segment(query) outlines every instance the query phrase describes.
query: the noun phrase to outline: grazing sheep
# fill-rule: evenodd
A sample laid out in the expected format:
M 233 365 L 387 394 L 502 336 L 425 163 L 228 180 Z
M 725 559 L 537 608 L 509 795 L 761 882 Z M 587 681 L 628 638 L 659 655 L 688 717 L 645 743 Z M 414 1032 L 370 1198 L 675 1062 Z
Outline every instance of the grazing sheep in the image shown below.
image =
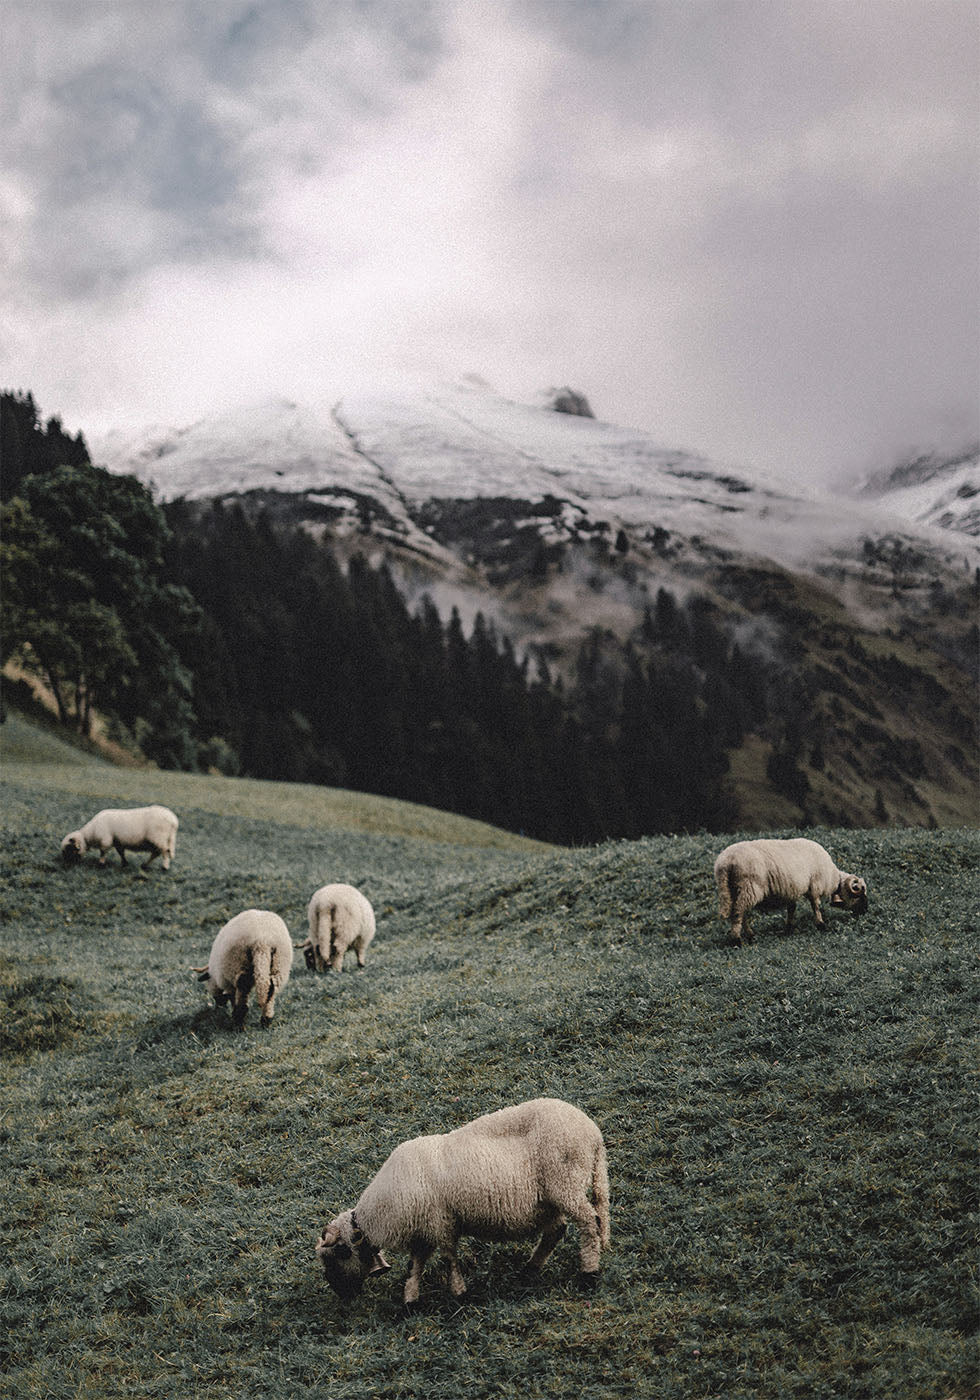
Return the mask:
M 455 1251 L 461 1235 L 495 1241 L 543 1233 L 527 1267 L 539 1271 L 566 1230 L 566 1217 L 573 1218 L 579 1227 L 582 1277 L 593 1284 L 598 1274 L 600 1251 L 610 1240 L 608 1178 L 605 1146 L 598 1126 L 582 1111 L 561 1099 L 541 1098 L 486 1114 L 448 1133 L 418 1137 L 398 1145 L 363 1192 L 354 1209 L 343 1212 L 324 1228 L 316 1247 L 328 1283 L 346 1302 L 360 1292 L 364 1278 L 390 1267 L 382 1251 L 401 1247 L 411 1250 L 411 1267 L 404 1286 L 405 1305 L 416 1302 L 424 1264 L 438 1248 L 449 1262 L 449 1287 L 456 1298 L 466 1291 Z
M 100 811 L 80 829 L 66 836 L 61 845 L 62 858 L 66 864 L 76 863 L 91 847 L 101 851 L 99 866 L 105 866 L 108 851 L 115 846 L 123 864 L 126 864 L 125 850 L 149 851 L 150 855 L 142 868 L 146 868 L 157 856 L 161 856 L 164 870 L 168 870 L 175 853 L 178 818 L 168 808 L 158 805 L 132 809 L 108 809 Z
M 201 981 L 207 980 L 217 1008 L 233 999 L 233 1024 L 240 1028 L 244 1023 L 249 993 L 254 986 L 261 1013 L 261 1025 L 266 1028 L 274 1017 L 276 995 L 288 981 L 293 957 L 292 941 L 285 923 L 276 913 L 251 908 L 238 914 L 225 924 L 214 939 L 207 966 L 192 969 Z
M 730 920 L 732 938 L 741 945 L 743 929 L 747 937 L 751 937 L 750 913 L 757 907 L 766 910 L 785 907 L 787 912 L 786 931 L 794 926 L 796 901 L 805 896 L 809 899 L 818 927 L 825 926 L 819 900 L 828 898 L 831 905 L 844 907 L 860 915 L 868 908 L 866 881 L 860 877 L 840 871 L 824 848 L 812 840 L 801 838 L 787 839 L 761 839 L 735 843 L 722 851 L 715 861 L 714 872 L 719 895 L 719 915 Z
M 365 967 L 365 953 L 375 934 L 375 915 L 370 902 L 355 888 L 347 884 L 327 884 L 314 893 L 308 906 L 309 938 L 300 946 L 308 968 L 320 972 L 327 970 L 342 971 L 347 948 L 354 948 L 359 969 Z

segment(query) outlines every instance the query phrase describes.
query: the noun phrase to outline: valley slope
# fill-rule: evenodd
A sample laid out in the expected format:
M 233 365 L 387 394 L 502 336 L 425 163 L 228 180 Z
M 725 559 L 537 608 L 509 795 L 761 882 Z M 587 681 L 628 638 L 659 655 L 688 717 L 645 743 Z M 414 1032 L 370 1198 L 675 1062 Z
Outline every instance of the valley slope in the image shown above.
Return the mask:
M 468 624 L 479 610 L 521 649 L 572 679 L 583 637 L 599 638 L 609 665 L 641 631 L 661 589 L 682 600 L 696 592 L 770 683 L 787 695 L 782 725 L 749 735 L 730 756 L 740 819 L 747 828 L 815 820 L 847 823 L 970 824 L 976 821 L 976 631 L 978 459 L 975 448 L 945 459 L 922 457 L 880 474 L 849 494 L 794 479 L 723 464 L 590 417 L 509 401 L 476 380 L 401 397 L 352 394 L 324 413 L 279 398 L 181 428 L 111 434 L 92 444 L 94 460 L 152 484 L 160 500 L 232 500 L 328 538 L 339 555 L 385 559 L 409 600 L 428 592 L 445 617 L 454 606 Z M 790 729 L 795 734 L 793 764 L 806 782 L 773 784 L 773 757 Z

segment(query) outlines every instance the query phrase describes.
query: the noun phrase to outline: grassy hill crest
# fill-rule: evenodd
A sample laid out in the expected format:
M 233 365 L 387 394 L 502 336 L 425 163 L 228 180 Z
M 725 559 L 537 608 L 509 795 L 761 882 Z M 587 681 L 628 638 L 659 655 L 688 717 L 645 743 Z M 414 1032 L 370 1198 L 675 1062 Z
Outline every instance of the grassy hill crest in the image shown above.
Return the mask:
M 823 934 L 802 909 L 797 933 L 784 937 L 778 917 L 759 916 L 755 944 L 733 950 L 716 915 L 710 864 L 728 837 L 661 837 L 574 850 L 549 848 L 421 808 L 324 790 L 70 762 L 9 719 L 0 738 L 4 861 L 0 878 L 5 1210 L 0 1342 L 10 1393 L 27 1396 L 314 1397 L 432 1396 L 871 1397 L 967 1395 L 976 1375 L 975 959 L 980 832 L 961 830 L 812 830 L 842 865 L 868 878 L 872 908 L 862 921 L 832 915 Z M 398 1282 L 406 1257 L 347 1312 L 318 1277 L 312 1247 L 321 1224 L 350 1203 L 398 1141 L 543 1093 L 575 1101 L 601 1124 L 609 1147 L 614 1241 L 595 1296 L 577 1291 L 575 1248 L 566 1240 L 534 1284 L 519 1273 L 530 1246 L 463 1246 L 471 1299 L 460 1308 L 430 1269 L 419 1314 L 402 1319 Z M 210 1007 L 187 968 L 204 960 L 219 925 L 243 907 L 274 908 L 301 938 L 308 895 L 331 879 L 355 882 L 376 905 L 379 929 L 364 974 L 316 977 L 297 964 L 266 1034 L 252 1011 L 242 1034 Z M 160 799 L 181 816 L 176 862 L 170 872 L 60 865 L 60 838 L 99 807 Z

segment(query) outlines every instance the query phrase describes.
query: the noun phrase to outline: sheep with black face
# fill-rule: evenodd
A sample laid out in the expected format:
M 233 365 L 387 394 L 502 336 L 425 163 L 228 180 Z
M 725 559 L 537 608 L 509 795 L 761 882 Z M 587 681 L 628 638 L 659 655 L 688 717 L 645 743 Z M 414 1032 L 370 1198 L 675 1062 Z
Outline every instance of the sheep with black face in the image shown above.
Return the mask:
M 839 870 L 827 851 L 816 842 L 804 838 L 744 840 L 726 847 L 715 860 L 714 872 L 719 898 L 719 916 L 729 920 L 733 940 L 741 945 L 743 932 L 751 938 L 750 914 L 756 907 L 764 910 L 785 908 L 787 915 L 786 931 L 792 930 L 795 920 L 796 901 L 805 896 L 810 902 L 818 928 L 825 927 L 820 900 L 826 897 L 831 905 L 849 910 L 856 915 L 865 913 L 868 906 L 867 885 L 863 878 Z
M 580 1109 L 562 1100 L 541 1098 L 486 1114 L 452 1131 L 415 1138 L 396 1147 L 363 1192 L 355 1207 L 340 1214 L 323 1229 L 315 1249 L 329 1284 L 345 1301 L 357 1296 L 366 1278 L 390 1267 L 383 1251 L 402 1248 L 411 1251 L 411 1267 L 403 1289 L 406 1306 L 417 1301 L 424 1264 L 439 1249 L 449 1263 L 449 1285 L 454 1296 L 461 1297 L 466 1289 L 457 1258 L 457 1244 L 462 1235 L 488 1240 L 516 1239 L 541 1233 L 528 1268 L 540 1270 L 565 1232 L 569 1218 L 578 1225 L 582 1278 L 592 1285 L 597 1277 L 601 1250 L 610 1240 L 609 1199 L 606 1151 L 599 1127 Z
M 281 917 L 270 911 L 251 909 L 238 914 L 224 925 L 214 939 L 207 966 L 192 969 L 201 981 L 207 981 L 217 1008 L 233 1002 L 232 1017 L 235 1028 L 242 1028 L 245 1019 L 249 994 L 254 987 L 261 1014 L 260 1024 L 264 1028 L 269 1025 L 275 1013 L 275 998 L 288 981 L 293 957 L 293 945 L 288 929 Z
M 65 864 L 76 864 L 90 848 L 100 850 L 99 866 L 105 866 L 109 850 L 116 849 L 123 864 L 127 864 L 125 851 L 146 851 L 150 853 L 143 869 L 160 856 L 164 870 L 168 870 L 175 853 L 178 819 L 170 809 L 159 805 L 130 809 L 106 809 L 99 812 L 78 830 L 68 834 L 61 843 L 62 858 Z
M 350 884 L 334 883 L 320 887 L 311 898 L 307 909 L 309 936 L 299 947 L 310 971 L 343 971 L 345 953 L 351 948 L 355 952 L 358 968 L 364 969 L 366 951 L 374 937 L 376 925 L 374 910 L 366 897 Z

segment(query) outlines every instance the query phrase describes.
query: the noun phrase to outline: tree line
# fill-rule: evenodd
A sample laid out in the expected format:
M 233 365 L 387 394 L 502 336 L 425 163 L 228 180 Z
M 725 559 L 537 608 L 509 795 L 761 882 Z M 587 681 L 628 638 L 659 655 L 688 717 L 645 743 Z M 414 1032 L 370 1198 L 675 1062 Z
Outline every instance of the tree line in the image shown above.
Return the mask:
M 457 610 L 444 620 L 428 597 L 410 609 L 388 569 L 356 556 L 343 568 L 327 542 L 247 513 L 240 504 L 158 504 L 134 477 L 113 475 L 91 464 L 82 438 L 66 436 L 56 419 L 42 427 L 31 396 L 2 395 L 5 441 L 11 412 L 20 454 L 3 471 L 4 663 L 12 655 L 45 679 L 64 723 L 87 733 L 96 708 L 161 766 L 335 785 L 434 805 L 545 839 L 570 843 L 682 830 L 729 830 L 736 817 L 726 754 L 766 720 L 771 704 L 758 661 L 738 648 L 708 601 L 693 597 L 683 604 L 661 589 L 627 647 L 598 631 L 586 636 L 570 677 L 553 676 L 545 659 L 516 649 L 480 614 L 467 635 Z

